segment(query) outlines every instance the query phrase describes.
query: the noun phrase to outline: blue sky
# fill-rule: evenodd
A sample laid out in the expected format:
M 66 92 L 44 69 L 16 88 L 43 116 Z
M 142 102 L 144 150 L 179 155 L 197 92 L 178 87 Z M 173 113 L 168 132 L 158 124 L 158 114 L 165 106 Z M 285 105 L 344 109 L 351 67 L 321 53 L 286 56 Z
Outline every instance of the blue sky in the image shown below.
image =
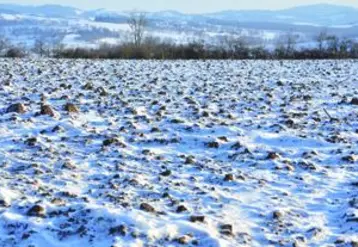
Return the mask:
M 86 9 L 104 8 L 114 10 L 126 10 L 137 9 L 149 11 L 167 10 L 170 9 L 176 10 L 184 12 L 198 13 L 223 10 L 226 9 L 278 9 L 301 5 L 321 3 L 323 2 L 327 3 L 353 6 L 358 8 L 358 0 L 288 0 L 220 0 L 128 0 L 100 0 L 102 1 L 94 0 L 89 1 L 79 0 L 12 0 L 4 1 L 0 0 L 0 3 L 9 3 L 30 4 L 34 5 L 43 4 L 57 4 L 68 5 Z

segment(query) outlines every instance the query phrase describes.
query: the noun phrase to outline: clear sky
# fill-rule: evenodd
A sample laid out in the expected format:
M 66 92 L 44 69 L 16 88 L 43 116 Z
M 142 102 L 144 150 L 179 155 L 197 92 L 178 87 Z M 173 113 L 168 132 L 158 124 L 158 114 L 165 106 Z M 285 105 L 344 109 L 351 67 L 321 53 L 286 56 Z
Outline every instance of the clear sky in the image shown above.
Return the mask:
M 12 0 L 4 1 L 0 0 L 0 3 L 13 3 L 37 5 L 42 4 L 57 4 L 73 6 L 84 9 L 92 9 L 103 8 L 111 10 L 125 10 L 138 9 L 148 11 L 169 10 L 176 10 L 184 12 L 199 13 L 223 10 L 232 9 L 279 9 L 301 5 L 323 3 L 321 2 L 327 3 L 352 6 L 358 8 L 358 0 Z

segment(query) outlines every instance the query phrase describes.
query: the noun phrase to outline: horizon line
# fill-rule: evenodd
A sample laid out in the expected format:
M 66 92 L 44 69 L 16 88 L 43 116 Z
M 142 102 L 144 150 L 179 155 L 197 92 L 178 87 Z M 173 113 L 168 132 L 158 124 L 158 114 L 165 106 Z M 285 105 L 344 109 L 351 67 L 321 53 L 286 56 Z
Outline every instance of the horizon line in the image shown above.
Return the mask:
M 270 9 L 250 8 L 240 8 L 242 9 L 235 8 L 229 9 L 231 8 L 204 12 L 190 12 L 173 9 L 166 9 L 151 11 L 138 8 L 126 9 L 121 9 L 123 10 L 112 8 L 114 9 L 104 8 L 82 8 L 72 5 L 51 3 L 45 4 L 33 4 L 13 3 L 3 2 L 5 3 L 0 2 L 0 6 L 3 5 L 27 7 L 34 7 L 55 6 L 67 8 L 71 8 L 82 11 L 94 11 L 103 10 L 111 12 L 130 12 L 136 10 L 146 13 L 174 12 L 181 14 L 207 14 L 224 12 L 231 11 L 270 11 L 274 12 L 277 11 L 281 11 L 304 7 L 317 6 L 324 6 L 324 5 L 328 6 L 345 7 L 353 9 L 358 10 L 358 7 L 350 5 L 344 4 L 338 4 L 322 2 L 322 3 L 309 4 L 295 5 L 291 7 L 281 8 Z

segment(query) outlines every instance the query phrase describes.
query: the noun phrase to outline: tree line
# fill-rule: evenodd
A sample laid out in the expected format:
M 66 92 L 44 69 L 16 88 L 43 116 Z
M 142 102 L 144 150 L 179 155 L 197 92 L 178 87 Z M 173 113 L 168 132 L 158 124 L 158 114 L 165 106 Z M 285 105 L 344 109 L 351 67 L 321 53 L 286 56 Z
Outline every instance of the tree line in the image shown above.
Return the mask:
M 323 34 L 320 34 L 315 46 L 303 48 L 297 48 L 297 44 L 292 37 L 288 37 L 275 46 L 273 49 L 269 49 L 264 46 L 251 46 L 241 38 L 228 38 L 219 45 L 214 45 L 200 40 L 194 41 L 184 44 L 178 44 L 162 41 L 158 38 L 150 37 L 143 38 L 140 42 L 136 41 L 113 45 L 104 44 L 99 47 L 94 49 L 78 48 L 66 48 L 58 49 L 53 51 L 53 56 L 59 58 L 85 58 L 94 59 L 98 58 L 111 59 L 337 59 L 358 58 L 358 42 L 346 39 L 340 39 L 336 36 L 332 35 L 328 35 L 322 38 Z
M 115 45 L 103 44 L 96 48 L 67 48 L 63 45 L 58 45 L 54 47 L 50 47 L 40 40 L 35 42 L 32 52 L 42 57 L 67 58 L 104 59 L 335 59 L 358 58 L 358 42 L 351 39 L 343 39 L 323 31 L 316 36 L 315 44 L 306 47 L 298 48 L 298 37 L 293 33 L 289 33 L 280 37 L 278 42 L 275 47 L 270 49 L 262 45 L 250 45 L 243 37 L 226 36 L 222 39 L 220 44 L 211 44 L 202 40 L 197 40 L 186 43 L 178 44 L 171 42 L 165 41 L 144 34 L 147 24 L 147 20 L 145 14 L 136 12 L 132 14 L 128 19 L 128 23 L 131 37 L 130 41 Z M 26 49 L 14 46 L 10 46 L 5 50 L 7 44 L 4 40 L 0 40 L 0 50 L 5 57 L 22 57 L 27 55 Z

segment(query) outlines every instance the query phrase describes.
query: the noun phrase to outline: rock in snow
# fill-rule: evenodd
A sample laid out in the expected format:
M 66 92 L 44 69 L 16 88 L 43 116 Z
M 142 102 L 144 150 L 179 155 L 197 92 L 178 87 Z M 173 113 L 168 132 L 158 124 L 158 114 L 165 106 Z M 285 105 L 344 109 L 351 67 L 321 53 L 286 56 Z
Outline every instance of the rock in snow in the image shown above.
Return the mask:
M 67 103 L 64 107 L 65 110 L 70 113 L 79 113 L 79 110 L 77 106 L 71 103 Z
M 16 103 L 18 104 L 14 104 L 8 107 L 6 111 L 7 113 L 11 113 L 14 112 L 19 113 L 21 114 L 26 112 L 27 110 L 25 105 L 21 103 Z
M 55 112 L 51 106 L 49 105 L 41 105 L 40 115 L 48 115 L 52 117 L 55 117 Z

